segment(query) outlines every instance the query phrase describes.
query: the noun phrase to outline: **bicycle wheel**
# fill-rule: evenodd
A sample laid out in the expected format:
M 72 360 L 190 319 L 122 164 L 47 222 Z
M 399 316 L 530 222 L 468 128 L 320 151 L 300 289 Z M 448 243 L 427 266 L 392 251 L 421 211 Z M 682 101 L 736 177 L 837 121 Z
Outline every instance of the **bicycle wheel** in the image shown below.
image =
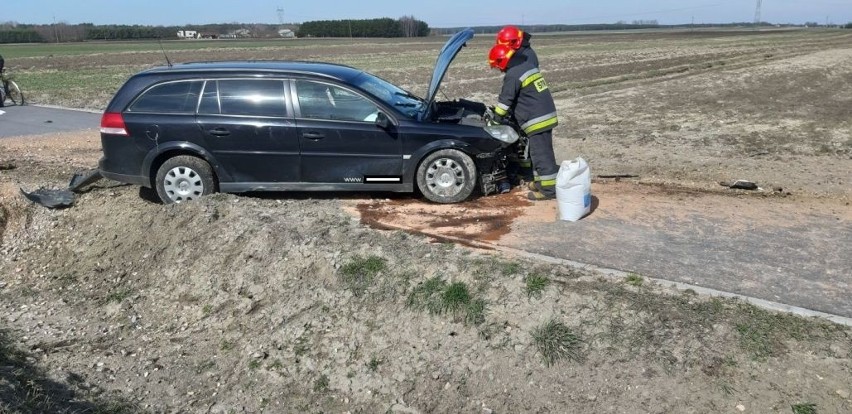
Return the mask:
M 14 81 L 8 81 L 8 98 L 15 104 L 20 106 L 24 105 L 24 96 L 22 92 L 18 86 Z

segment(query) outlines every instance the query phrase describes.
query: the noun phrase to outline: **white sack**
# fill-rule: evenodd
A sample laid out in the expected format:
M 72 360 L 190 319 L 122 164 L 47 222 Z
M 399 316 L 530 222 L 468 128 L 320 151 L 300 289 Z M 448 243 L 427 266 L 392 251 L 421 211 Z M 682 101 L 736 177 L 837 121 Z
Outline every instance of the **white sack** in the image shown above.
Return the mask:
M 559 216 L 560 220 L 574 221 L 578 220 L 590 212 L 591 206 L 591 174 L 587 163 L 583 158 L 579 157 L 571 161 L 567 160 L 563 161 L 558 172 L 556 182 L 556 195 L 559 211 Z

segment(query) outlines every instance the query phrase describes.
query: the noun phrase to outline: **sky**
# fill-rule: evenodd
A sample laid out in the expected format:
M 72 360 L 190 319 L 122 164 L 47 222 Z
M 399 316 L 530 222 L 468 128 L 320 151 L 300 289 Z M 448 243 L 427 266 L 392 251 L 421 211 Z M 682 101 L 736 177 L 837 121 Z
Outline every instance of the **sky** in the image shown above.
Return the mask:
M 17 0 L 0 0 L 4 4 L 0 11 L 0 22 L 8 21 L 31 24 L 76 23 L 180 26 L 187 24 L 228 23 L 296 23 L 314 20 L 335 20 L 386 17 L 396 18 L 411 15 L 433 27 L 449 27 L 491 25 L 504 25 L 614 23 L 618 21 L 655 20 L 663 24 L 750 22 L 754 20 L 757 0 L 492 0 L 482 1 L 460 0 L 339 0 L 335 1 L 313 0 Z M 852 0 L 762 0 L 761 21 L 775 23 L 800 23 L 811 22 L 841 24 L 852 22 Z

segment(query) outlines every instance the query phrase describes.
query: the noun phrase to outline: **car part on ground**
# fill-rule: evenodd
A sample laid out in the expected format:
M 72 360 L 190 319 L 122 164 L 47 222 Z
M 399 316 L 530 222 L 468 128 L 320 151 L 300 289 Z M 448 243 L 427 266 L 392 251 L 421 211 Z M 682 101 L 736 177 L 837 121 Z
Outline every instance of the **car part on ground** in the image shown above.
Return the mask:
M 22 187 L 20 191 L 26 198 L 35 203 L 51 209 L 57 209 L 69 207 L 73 205 L 75 201 L 75 197 L 74 193 L 68 190 L 49 189 L 43 187 L 28 193 Z
M 19 189 L 26 198 L 35 203 L 51 209 L 56 209 L 69 207 L 73 205 L 76 199 L 75 194 L 81 192 L 82 188 L 97 181 L 102 178 L 99 170 L 92 169 L 76 173 L 72 176 L 67 189 L 50 189 L 42 187 L 32 192 L 26 192 L 23 188 Z

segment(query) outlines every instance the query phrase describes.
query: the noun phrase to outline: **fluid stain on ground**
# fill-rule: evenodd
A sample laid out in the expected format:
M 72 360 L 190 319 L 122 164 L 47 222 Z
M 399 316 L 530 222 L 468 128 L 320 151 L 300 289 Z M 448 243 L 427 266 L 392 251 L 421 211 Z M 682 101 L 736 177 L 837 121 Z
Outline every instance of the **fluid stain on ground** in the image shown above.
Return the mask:
M 423 200 L 409 198 L 377 200 L 359 203 L 356 207 L 360 215 L 361 223 L 376 229 L 401 229 L 414 233 L 425 234 L 439 241 L 460 240 L 489 242 L 496 241 L 509 232 L 515 219 L 522 215 L 524 209 L 532 203 L 522 198 L 522 194 L 516 192 L 508 194 L 479 197 L 459 204 L 436 204 Z

